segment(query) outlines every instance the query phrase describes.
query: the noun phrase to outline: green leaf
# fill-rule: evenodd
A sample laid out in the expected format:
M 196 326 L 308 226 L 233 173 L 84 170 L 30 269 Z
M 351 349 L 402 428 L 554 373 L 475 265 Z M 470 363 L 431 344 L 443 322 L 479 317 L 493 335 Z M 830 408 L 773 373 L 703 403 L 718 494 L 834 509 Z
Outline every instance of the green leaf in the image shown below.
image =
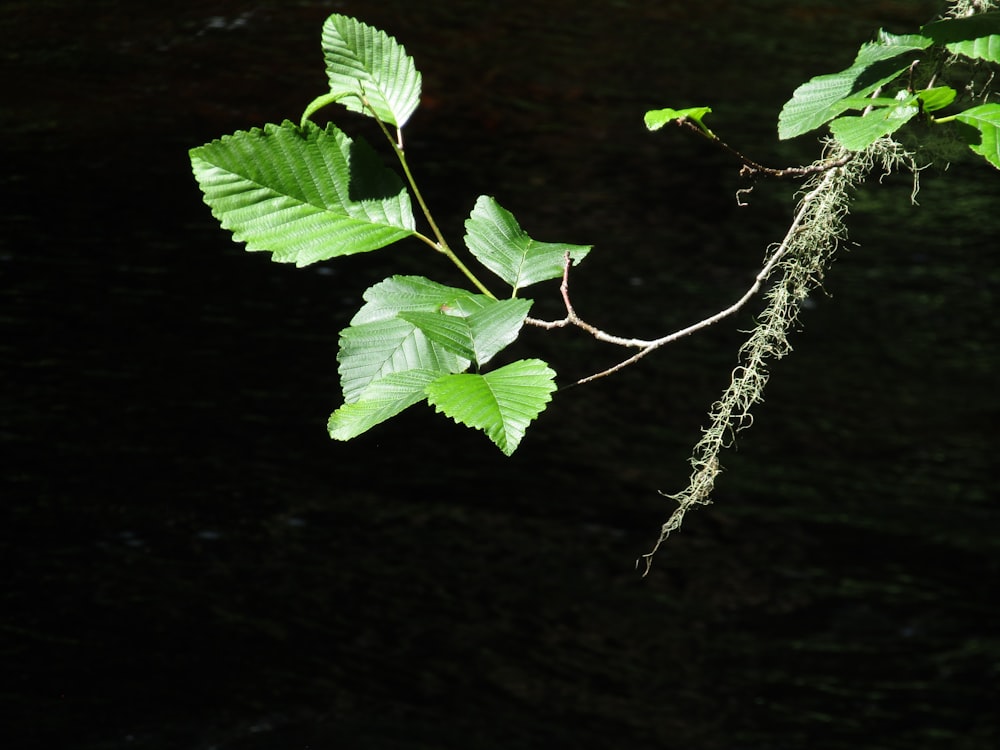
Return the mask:
M 520 443 L 530 422 L 544 409 L 556 387 L 554 380 L 556 374 L 542 360 L 520 360 L 485 374 L 461 374 L 444 376 L 427 385 L 428 401 L 441 412 L 458 422 L 485 432 L 504 454 L 511 455 Z
M 669 108 L 647 111 L 644 117 L 644 123 L 650 131 L 658 130 L 668 123 L 689 120 L 695 123 L 709 137 L 715 137 L 711 130 L 704 124 L 703 118 L 713 110 L 709 107 L 696 107 L 677 110 Z
M 841 103 L 845 110 L 850 109 L 864 110 L 869 108 L 890 107 L 898 107 L 903 98 L 908 98 L 914 102 L 919 99 L 925 112 L 937 111 L 946 107 L 953 102 L 956 97 L 957 93 L 953 88 L 946 86 L 941 86 L 917 91 L 911 96 L 906 89 L 901 89 L 897 97 L 884 97 L 853 96 L 843 99 Z
M 780 139 L 788 139 L 816 129 L 855 105 L 856 99 L 867 95 L 891 81 L 906 70 L 918 52 L 933 43 L 930 39 L 916 35 L 895 36 L 882 31 L 875 42 L 865 44 L 860 49 L 852 65 L 839 73 L 817 76 L 796 89 L 792 97 L 784 106 L 779 116 L 778 130 Z
M 922 104 L 923 111 L 928 112 L 937 111 L 946 107 L 954 101 L 957 95 L 956 89 L 946 86 L 925 89 L 915 93 Z
M 981 59 L 994 63 L 1000 63 L 1000 35 L 993 34 L 989 36 L 967 41 L 950 43 L 945 46 L 952 53 L 963 55 L 973 59 Z
M 975 59 L 981 59 L 996 63 L 1000 62 L 1000 12 L 979 13 L 966 17 L 945 19 L 924 26 L 921 30 L 922 34 L 930 38 L 937 44 L 944 44 L 950 52 Z
M 1000 104 L 992 103 L 974 107 L 957 114 L 955 119 L 974 127 L 981 133 L 980 143 L 969 144 L 972 151 L 981 155 L 994 167 L 1000 168 L 1000 113 Z
M 400 312 L 420 311 L 427 312 L 436 312 L 444 308 L 455 307 L 470 312 L 481 309 L 490 298 L 459 288 L 443 285 L 420 276 L 409 276 L 395 275 L 368 288 L 363 296 L 366 304 L 362 306 L 351 320 L 351 325 L 395 319 Z
M 287 121 L 280 125 L 269 124 L 262 130 L 241 131 L 190 151 L 192 167 L 206 202 L 223 227 L 233 233 L 234 240 L 245 242 L 247 251 L 271 251 L 276 262 L 294 262 L 300 267 L 332 257 L 376 250 L 413 234 L 415 225 L 408 193 L 399 178 L 384 166 L 376 153 L 362 141 L 353 141 L 332 125 L 322 130 L 310 123 L 304 130 Z
M 400 312 L 399 317 L 415 325 L 433 341 L 464 358 L 475 361 L 479 365 L 484 365 L 496 354 L 516 339 L 532 304 L 531 300 L 512 299 L 499 301 L 491 301 L 488 305 L 468 315 L 462 315 L 455 311 L 423 312 Z
M 566 254 L 576 265 L 588 254 L 592 247 L 559 243 L 548 243 L 535 241 L 523 231 L 511 213 L 499 205 L 492 197 L 480 196 L 466 223 L 466 245 L 475 257 L 512 287 L 515 296 L 520 288 L 542 281 L 562 277 Z
M 370 384 L 394 373 L 417 369 L 433 370 L 439 374 L 461 372 L 468 368 L 470 362 L 429 339 L 418 327 L 404 320 L 394 319 L 349 326 L 340 333 L 338 358 L 342 389 L 345 403 L 359 401 Z
M 910 104 L 891 108 L 881 108 L 863 116 L 844 116 L 834 119 L 830 124 L 831 131 L 836 139 L 847 149 L 853 151 L 863 150 L 880 138 L 893 133 L 918 114 L 919 110 L 917 106 Z
M 425 369 L 412 369 L 390 374 L 383 378 L 372 382 L 362 390 L 356 401 L 345 404 L 332 413 L 328 422 L 328 430 L 332 438 L 339 440 L 348 440 L 361 434 L 376 425 L 391 418 L 410 406 L 426 399 L 426 385 L 441 376 L 440 371 Z
M 349 110 L 371 115 L 370 111 L 365 108 L 359 95 L 363 93 L 382 122 L 402 128 L 419 104 L 421 88 L 421 76 L 402 45 L 386 33 L 344 15 L 332 14 L 323 25 L 322 44 L 331 94 L 352 94 L 340 100 Z
M 361 399 L 369 385 L 393 373 L 416 369 L 427 369 L 441 374 L 462 372 L 471 364 L 470 359 L 461 357 L 428 337 L 416 325 L 399 317 L 400 312 L 434 312 L 458 300 L 477 296 L 463 290 L 438 284 L 422 277 L 396 276 L 374 285 L 365 292 L 365 303 L 340 335 L 338 358 L 342 389 L 346 403 L 353 403 Z

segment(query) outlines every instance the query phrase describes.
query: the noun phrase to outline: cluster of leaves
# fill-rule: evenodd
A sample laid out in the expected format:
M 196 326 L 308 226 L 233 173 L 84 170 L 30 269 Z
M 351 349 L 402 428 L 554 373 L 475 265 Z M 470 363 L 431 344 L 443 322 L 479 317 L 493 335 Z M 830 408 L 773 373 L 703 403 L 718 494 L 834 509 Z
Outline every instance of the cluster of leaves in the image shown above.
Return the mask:
M 440 234 L 414 182 L 402 147 L 402 129 L 419 104 L 422 77 L 403 47 L 387 34 L 349 17 L 334 14 L 324 23 L 322 43 L 330 91 L 309 104 L 299 124 L 288 121 L 224 137 L 189 152 L 194 174 L 215 217 L 250 251 L 271 251 L 273 260 L 303 266 L 339 256 L 376 250 L 413 236 L 452 259 L 477 287 L 478 292 L 442 285 L 420 276 L 395 276 L 370 287 L 364 294 L 365 303 L 341 334 L 338 358 L 344 404 L 329 417 L 330 436 L 345 441 L 423 400 L 458 422 L 483 430 L 506 455 L 514 452 L 531 421 L 544 409 L 555 389 L 555 372 L 539 359 L 524 359 L 487 371 L 490 361 L 517 338 L 533 301 L 519 296 L 525 287 L 562 276 L 566 262 L 580 263 L 591 247 L 535 241 L 523 230 L 512 214 L 487 195 L 478 199 L 466 223 L 465 248 L 509 288 L 509 299 L 498 299 L 457 257 Z M 377 120 L 399 159 L 410 186 L 386 166 L 366 141 L 351 138 L 333 124 L 321 128 L 309 119 L 321 107 L 335 103 Z M 417 231 L 412 196 L 416 196 L 435 236 Z M 397 128 L 395 140 L 387 127 Z
M 349 440 L 422 400 L 458 422 L 484 431 L 505 454 L 512 454 L 555 390 L 555 372 L 541 359 L 523 359 L 489 370 L 492 359 L 517 339 L 533 302 L 520 294 L 527 286 L 561 277 L 570 263 L 580 263 L 591 247 L 535 241 L 493 197 L 479 196 L 466 222 L 465 247 L 478 263 L 510 289 L 507 298 L 498 298 L 463 262 L 440 233 L 411 173 L 403 146 L 403 128 L 420 103 L 421 75 L 401 44 L 387 34 L 347 16 L 333 14 L 324 24 L 321 41 L 330 89 L 307 106 L 298 124 L 289 121 L 228 135 L 189 152 L 194 174 L 216 219 L 251 251 L 270 251 L 274 260 L 304 266 L 340 256 L 376 250 L 414 237 L 448 258 L 470 281 L 474 291 L 439 284 L 421 276 L 393 276 L 366 290 L 364 303 L 340 337 L 338 359 L 344 404 L 329 417 L 329 433 L 336 439 Z M 959 124 L 971 149 L 1000 169 L 1000 104 L 982 103 L 947 116 L 943 112 L 961 99 L 956 88 L 934 84 L 946 53 L 989 63 L 1000 62 L 1000 12 L 937 21 L 923 27 L 920 34 L 897 36 L 882 32 L 874 42 L 862 45 L 852 66 L 839 73 L 816 77 L 798 88 L 779 116 L 778 137 L 791 138 L 827 125 L 847 151 L 861 151 L 916 118 L 936 125 Z M 352 139 L 332 123 L 322 128 L 310 119 L 319 109 L 335 103 L 375 120 L 398 159 L 404 177 L 386 167 L 375 150 L 362 139 Z M 648 111 L 644 120 L 651 131 L 671 122 L 689 125 L 710 139 L 719 140 L 703 121 L 710 107 Z M 417 229 L 414 199 L 431 230 L 426 234 Z M 925 55 L 933 68 L 921 77 L 914 72 Z
M 950 115 L 943 112 L 959 102 L 959 92 L 949 85 L 935 85 L 949 54 L 987 63 L 1000 63 L 1000 12 L 988 12 L 965 17 L 944 19 L 922 26 L 920 34 L 896 35 L 881 31 L 874 41 L 861 46 L 853 63 L 843 71 L 814 77 L 796 90 L 779 115 L 778 134 L 780 139 L 790 139 L 827 125 L 838 142 L 849 151 L 862 151 L 881 138 L 892 135 L 909 122 L 917 120 L 939 126 L 957 123 L 970 127 L 956 128 L 958 137 L 996 168 L 1000 167 L 1000 103 L 982 103 Z M 712 110 L 706 106 L 679 110 L 665 109 L 647 112 L 645 125 L 654 131 L 671 122 L 689 122 L 711 139 L 716 137 L 705 125 L 703 119 Z
M 918 69 L 922 56 L 939 65 L 943 57 L 934 47 L 943 47 L 947 53 L 990 63 L 1000 63 L 1000 11 L 959 18 L 950 18 L 925 25 L 919 34 L 897 36 L 881 31 L 876 40 L 861 47 L 852 65 L 839 73 L 815 77 L 798 88 L 779 116 L 779 138 L 790 138 L 813 130 L 827 123 L 834 137 L 846 148 L 853 151 L 863 150 L 880 138 L 890 135 L 915 118 L 922 117 L 928 122 L 940 125 L 956 121 L 972 127 L 966 133 L 970 148 L 1000 169 L 1000 104 L 987 102 L 944 117 L 941 113 L 956 102 L 958 90 L 946 85 L 933 85 L 940 71 L 933 69 L 923 76 L 924 86 L 918 89 L 914 82 L 922 79 Z M 861 111 L 860 115 L 844 115 L 849 111 Z M 888 87 L 890 96 L 881 95 Z

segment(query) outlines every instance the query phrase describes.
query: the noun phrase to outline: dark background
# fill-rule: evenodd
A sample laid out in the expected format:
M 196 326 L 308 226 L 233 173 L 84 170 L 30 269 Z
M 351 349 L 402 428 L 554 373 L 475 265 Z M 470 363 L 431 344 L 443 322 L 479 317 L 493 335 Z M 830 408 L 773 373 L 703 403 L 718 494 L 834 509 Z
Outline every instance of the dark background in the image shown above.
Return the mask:
M 191 177 L 187 149 L 238 129 L 295 118 L 325 84 L 318 35 L 329 12 L 353 14 L 402 40 L 424 74 L 424 103 L 407 128 L 410 160 L 444 228 L 456 241 L 478 193 L 494 194 L 534 238 L 596 245 L 572 281 L 578 312 L 621 335 L 660 336 L 729 304 L 750 284 L 767 244 L 780 239 L 791 215 L 795 184 L 758 183 L 748 209 L 736 206 L 737 164 L 683 132 L 646 133 L 641 116 L 649 107 L 713 105 L 712 127 L 759 161 L 782 167 L 815 159 L 815 138 L 776 142 L 776 112 L 801 81 L 845 67 L 876 28 L 912 31 L 937 11 L 937 2 L 614 2 L 182 2 L 2 2 L 2 200 L 0 239 L 4 599 L 2 607 L 3 746 L 13 748 L 379 749 L 386 748 L 996 748 L 1000 665 L 994 489 L 998 174 L 973 159 L 922 174 L 919 206 L 910 205 L 910 175 L 869 181 L 852 208 L 850 237 L 775 374 L 754 426 L 725 457 L 715 505 L 691 514 L 642 579 L 633 567 L 673 507 L 657 490 L 679 491 L 708 407 L 726 385 L 749 315 L 660 352 L 615 378 L 559 393 L 510 460 L 484 438 L 420 407 L 346 445 L 328 440 L 324 421 L 339 402 L 335 344 L 367 286 L 392 273 L 422 273 L 447 283 L 457 279 L 419 243 L 299 270 L 246 254 L 214 222 Z M 522 351 L 549 360 L 565 385 L 621 356 L 572 332 L 527 333 Z M 538 293 L 535 314 L 560 312 L 555 286 Z M 331 111 L 345 129 L 376 139 L 369 122 Z

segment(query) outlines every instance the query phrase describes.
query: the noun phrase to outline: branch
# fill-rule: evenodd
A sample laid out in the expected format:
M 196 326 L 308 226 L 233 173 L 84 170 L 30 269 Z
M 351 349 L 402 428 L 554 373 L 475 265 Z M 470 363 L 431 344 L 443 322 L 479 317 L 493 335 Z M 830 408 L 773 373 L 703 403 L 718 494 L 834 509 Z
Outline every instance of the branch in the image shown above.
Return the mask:
M 576 313 L 569 296 L 569 277 L 570 259 L 568 253 L 565 258 L 563 276 L 560 288 L 567 314 L 563 319 L 555 321 L 543 321 L 531 318 L 525 319 L 527 324 L 546 329 L 552 329 L 573 325 L 587 331 L 597 340 L 622 346 L 641 349 L 637 353 L 609 368 L 577 380 L 573 385 L 580 385 L 613 374 L 634 363 L 660 347 L 708 327 L 736 313 L 759 292 L 764 282 L 787 253 L 795 236 L 799 232 L 815 198 L 825 189 L 825 184 L 821 184 L 802 199 L 799 209 L 782 241 L 770 254 L 749 288 L 736 302 L 703 320 L 656 339 L 621 338 L 608 333 L 582 320 Z M 843 166 L 853 155 L 828 163 L 835 166 Z
M 805 167 L 774 168 L 765 166 L 751 159 L 713 133 L 708 132 L 689 118 L 685 117 L 676 121 L 679 125 L 687 127 L 702 136 L 737 158 L 743 165 L 740 171 L 740 177 L 752 177 L 759 173 L 778 178 L 807 176 L 843 166 L 852 158 L 854 154 L 846 154 L 838 159 L 818 162 Z

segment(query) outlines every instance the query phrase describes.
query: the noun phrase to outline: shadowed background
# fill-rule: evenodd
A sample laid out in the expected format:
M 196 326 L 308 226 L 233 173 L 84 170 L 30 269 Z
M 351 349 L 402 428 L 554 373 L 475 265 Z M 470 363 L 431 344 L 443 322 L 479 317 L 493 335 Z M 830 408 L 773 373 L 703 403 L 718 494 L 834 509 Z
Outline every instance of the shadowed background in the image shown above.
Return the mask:
M 780 363 L 752 428 L 725 457 L 714 505 L 691 514 L 642 579 L 633 567 L 673 508 L 656 490 L 679 491 L 707 409 L 726 384 L 751 314 L 663 350 L 615 378 L 559 393 L 510 460 L 484 438 L 418 406 L 347 445 L 328 440 L 324 420 L 339 403 L 336 342 L 367 286 L 393 273 L 421 273 L 448 284 L 459 279 L 419 242 L 298 270 L 246 253 L 215 224 L 192 179 L 186 149 L 235 130 L 295 118 L 325 86 L 319 30 L 329 12 L 349 13 L 398 37 L 424 74 L 424 102 L 406 129 L 411 163 L 446 232 L 456 241 L 477 194 L 493 194 L 535 239 L 596 245 L 571 282 L 579 314 L 620 335 L 660 336 L 729 304 L 742 293 L 790 219 L 795 184 L 761 182 L 740 209 L 738 165 L 682 131 L 646 133 L 641 116 L 648 108 L 712 105 L 712 128 L 759 161 L 781 167 L 815 159 L 816 139 L 776 142 L 776 112 L 801 81 L 845 67 L 877 27 L 908 32 L 933 17 L 936 2 L 613 2 L 228 2 L 143 6 L 120 2 L 2 2 L 4 92 L 0 247 L 4 586 L 2 686 L 10 747 L 103 749 L 492 748 L 995 748 L 998 727 L 997 518 L 991 474 L 996 414 L 997 172 L 972 160 L 923 174 L 919 206 L 910 205 L 911 177 L 901 174 L 863 188 L 848 220 L 852 235 Z M 526 332 L 521 352 L 549 360 L 563 384 L 613 363 L 621 355 L 572 332 Z M 371 122 L 330 109 L 323 113 L 378 144 Z M 535 315 L 560 315 L 556 285 L 536 293 Z

